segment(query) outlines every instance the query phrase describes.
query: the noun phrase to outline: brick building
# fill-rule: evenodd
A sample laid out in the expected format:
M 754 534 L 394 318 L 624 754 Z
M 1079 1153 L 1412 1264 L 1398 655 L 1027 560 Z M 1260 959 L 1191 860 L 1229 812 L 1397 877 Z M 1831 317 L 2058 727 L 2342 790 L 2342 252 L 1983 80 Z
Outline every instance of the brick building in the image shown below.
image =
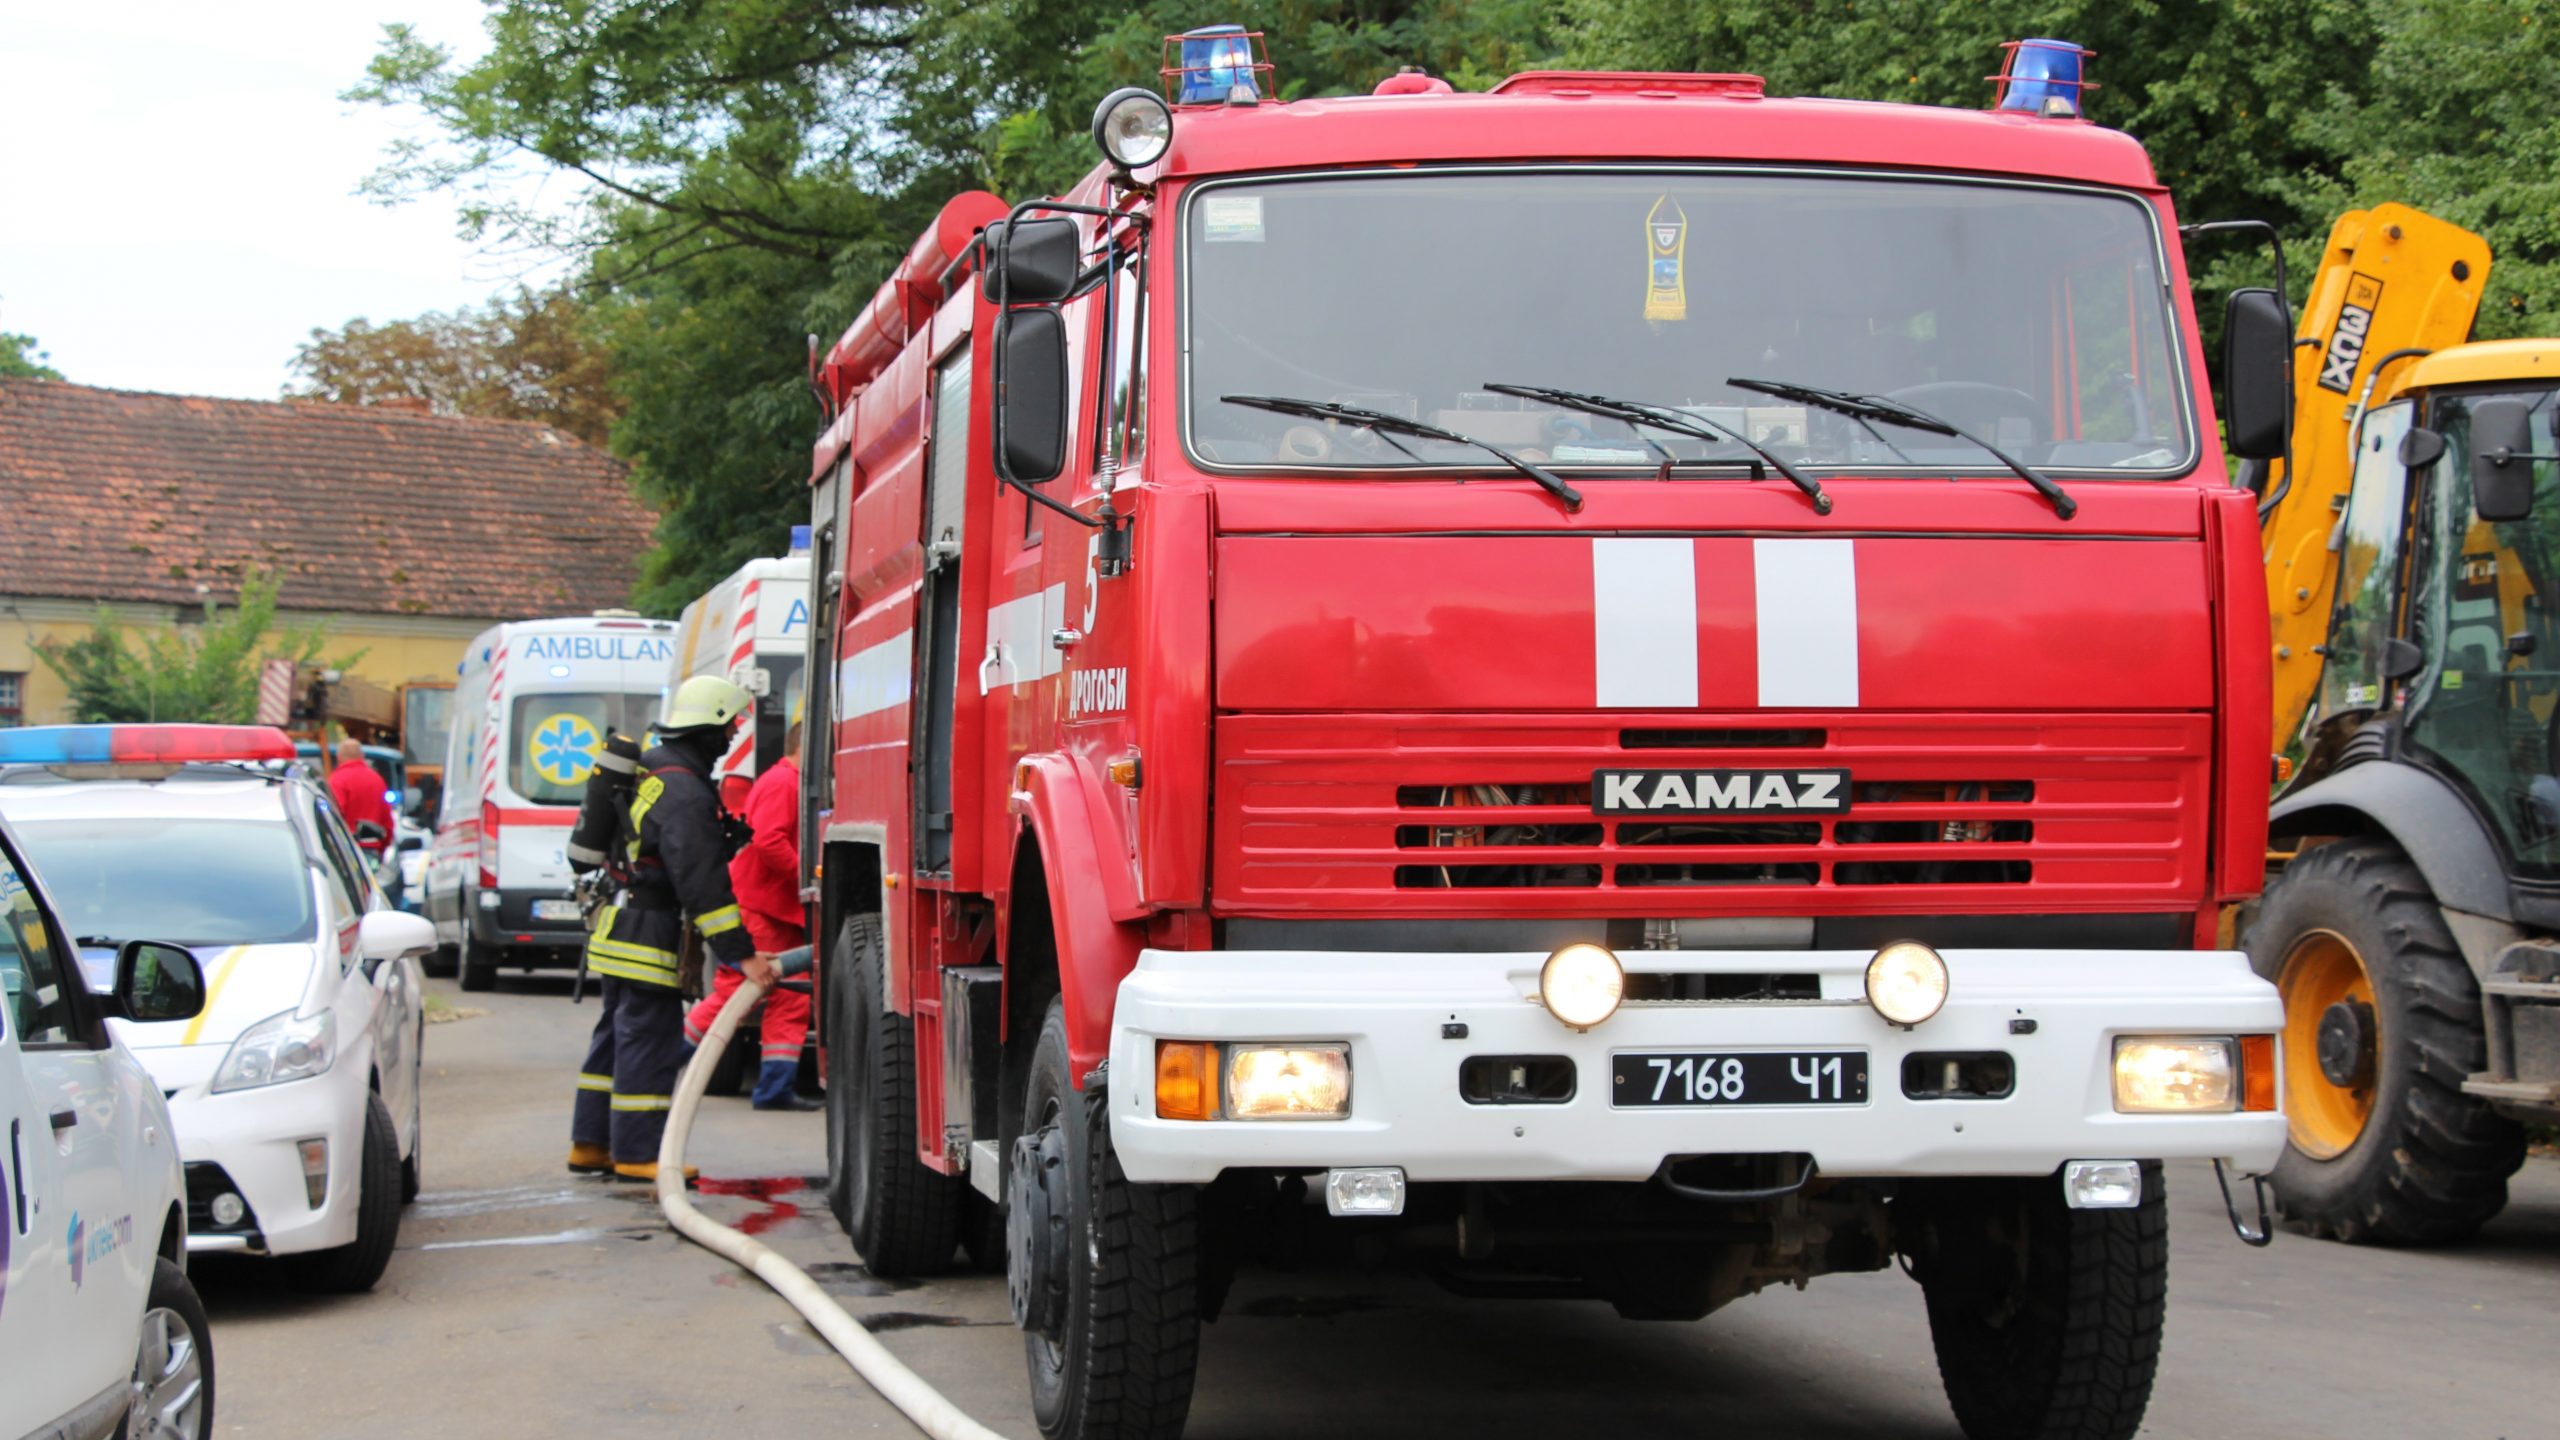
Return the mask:
M 541 424 L 435 416 L 388 406 L 246 401 L 117 391 L 46 381 L 0 378 L 0 725 L 68 720 L 63 685 L 35 656 L 35 642 L 84 634 L 103 601 L 131 624 L 197 622 L 208 602 L 231 605 L 246 569 L 274 569 L 282 578 L 280 624 L 328 620 L 331 653 L 363 649 L 352 671 L 384 685 L 452 677 L 465 641 L 495 621 L 584 612 L 626 604 L 654 519 L 630 493 L 619 460 Z

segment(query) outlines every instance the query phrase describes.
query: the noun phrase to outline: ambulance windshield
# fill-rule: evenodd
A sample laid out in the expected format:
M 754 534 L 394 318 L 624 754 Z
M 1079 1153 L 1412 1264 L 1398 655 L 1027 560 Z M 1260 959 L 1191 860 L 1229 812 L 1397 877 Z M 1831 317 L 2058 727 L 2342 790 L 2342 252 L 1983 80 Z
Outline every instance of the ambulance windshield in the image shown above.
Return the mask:
M 564 692 L 516 696 L 511 709 L 509 787 L 519 796 L 532 803 L 574 805 L 581 800 L 585 783 L 607 729 L 618 730 L 648 745 L 645 729 L 655 718 L 660 697 L 654 693 Z
M 2131 477 L 2185 473 L 2196 454 L 2154 212 L 2132 196 L 2048 186 L 1757 172 L 1581 170 L 1382 175 L 1204 184 L 1184 206 L 1188 437 L 1191 453 L 1209 467 L 1373 470 L 1425 466 L 1492 468 L 1500 462 L 1455 441 L 1383 437 L 1371 429 L 1223 403 L 1223 395 L 1287 395 L 1394 414 L 1509 449 L 1543 466 L 1655 468 L 1669 449 L 1680 461 L 1751 458 L 1734 443 L 1678 436 L 1484 387 L 1492 381 L 1618 396 L 1690 412 L 1810 469 L 2002 471 L 1982 450 L 1943 435 L 1875 432 L 1852 417 L 1728 386 L 1729 376 L 1760 377 L 1884 396 L 1948 419 L 2048 473 Z

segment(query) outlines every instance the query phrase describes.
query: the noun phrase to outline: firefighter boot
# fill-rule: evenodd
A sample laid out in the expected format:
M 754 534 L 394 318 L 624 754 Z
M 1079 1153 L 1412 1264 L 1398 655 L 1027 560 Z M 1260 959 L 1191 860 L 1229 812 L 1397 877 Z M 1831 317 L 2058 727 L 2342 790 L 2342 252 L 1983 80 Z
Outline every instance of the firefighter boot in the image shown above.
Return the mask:
M 751 1108 L 761 1111 L 806 1112 L 823 1108 L 822 1102 L 797 1095 L 793 1089 L 798 1067 L 797 1058 L 786 1060 L 766 1060 L 761 1067 L 758 1081 L 751 1098 Z
M 657 1177 L 659 1168 L 657 1161 L 643 1162 L 616 1162 L 611 1165 L 612 1172 L 618 1179 L 653 1183 Z M 683 1169 L 683 1178 L 690 1187 L 698 1178 L 698 1169 L 687 1164 Z
M 572 1143 L 566 1165 L 571 1172 L 581 1174 L 602 1174 L 614 1169 L 608 1146 L 596 1143 Z

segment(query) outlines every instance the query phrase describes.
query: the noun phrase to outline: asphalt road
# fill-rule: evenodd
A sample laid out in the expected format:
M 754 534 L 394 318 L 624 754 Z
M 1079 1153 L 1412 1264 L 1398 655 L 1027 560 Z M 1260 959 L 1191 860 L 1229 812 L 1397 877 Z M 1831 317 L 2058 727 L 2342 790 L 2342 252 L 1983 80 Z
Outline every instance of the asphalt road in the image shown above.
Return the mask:
M 432 1026 L 427 1037 L 425 1196 L 410 1210 L 390 1272 L 368 1296 L 313 1298 L 272 1283 L 253 1261 L 195 1265 L 213 1319 L 222 1432 L 266 1437 L 585 1434 L 622 1439 L 915 1433 L 758 1281 L 666 1230 L 642 1187 L 581 1180 L 562 1170 L 571 1079 L 596 1006 L 571 1007 L 564 982 L 509 976 L 497 995 L 439 994 L 478 1015 Z M 1956 1440 L 1931 1359 L 1918 1287 L 1892 1272 L 1744 1300 L 1697 1324 L 1635 1325 L 1587 1302 L 1460 1302 L 1423 1283 L 1355 1275 L 1246 1276 L 1206 1340 L 1190 1435 L 1206 1440 L 1386 1429 L 1400 1437 L 1548 1440 L 1560 1434 Z M 2510 1208 L 2475 1245 L 2431 1253 L 2356 1249 L 2284 1235 L 2262 1252 L 2232 1238 L 2205 1168 L 2172 1170 L 2172 1317 L 2146 1436 L 2542 1437 L 2560 1434 L 2560 1161 L 2529 1162 Z M 706 1106 L 692 1150 L 708 1181 L 705 1211 L 751 1229 L 817 1275 L 907 1362 L 984 1422 L 1008 1436 L 1035 1437 L 1000 1279 L 968 1276 L 908 1287 L 869 1278 L 823 1206 L 821 1117 L 755 1114 L 735 1099 Z

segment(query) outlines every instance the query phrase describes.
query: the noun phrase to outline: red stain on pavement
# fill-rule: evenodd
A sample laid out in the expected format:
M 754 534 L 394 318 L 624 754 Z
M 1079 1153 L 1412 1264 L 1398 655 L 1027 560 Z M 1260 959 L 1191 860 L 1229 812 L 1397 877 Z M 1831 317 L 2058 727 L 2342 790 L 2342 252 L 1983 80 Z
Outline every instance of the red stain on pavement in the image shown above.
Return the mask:
M 756 1201 L 762 1208 L 744 1217 L 736 1228 L 750 1237 L 765 1234 L 784 1222 L 800 1218 L 803 1213 L 800 1204 L 778 1197 L 808 1193 L 812 1187 L 807 1177 L 790 1176 L 716 1179 L 708 1176 L 699 1178 L 694 1187 L 699 1194 L 740 1197 Z

